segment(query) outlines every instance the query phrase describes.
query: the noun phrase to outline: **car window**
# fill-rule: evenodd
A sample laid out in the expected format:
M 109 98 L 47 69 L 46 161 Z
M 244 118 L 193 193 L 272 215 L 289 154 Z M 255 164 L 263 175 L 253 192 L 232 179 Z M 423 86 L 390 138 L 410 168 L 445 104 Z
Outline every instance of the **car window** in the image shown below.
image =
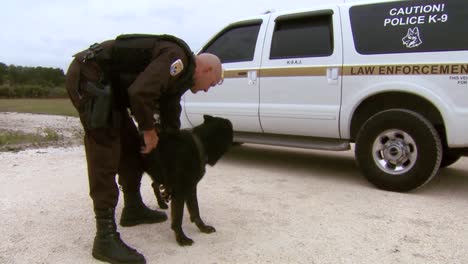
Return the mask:
M 256 44 L 260 27 L 260 24 L 255 24 L 253 25 L 248 25 L 230 28 L 222 32 L 212 41 L 209 44 L 203 51 L 217 55 L 223 63 L 227 63 L 248 61 L 252 61 L 254 57 L 255 49 Z
M 417 52 L 468 50 L 468 0 L 448 0 L 442 1 L 426 0 L 418 1 L 403 1 L 356 6 L 351 7 L 349 12 L 356 51 L 362 54 L 404 53 Z
M 270 59 L 279 59 L 303 57 L 317 57 L 328 56 L 333 53 L 333 35 L 331 15 L 322 15 L 318 16 L 312 16 L 277 20 L 274 31 L 272 41 L 270 55 Z

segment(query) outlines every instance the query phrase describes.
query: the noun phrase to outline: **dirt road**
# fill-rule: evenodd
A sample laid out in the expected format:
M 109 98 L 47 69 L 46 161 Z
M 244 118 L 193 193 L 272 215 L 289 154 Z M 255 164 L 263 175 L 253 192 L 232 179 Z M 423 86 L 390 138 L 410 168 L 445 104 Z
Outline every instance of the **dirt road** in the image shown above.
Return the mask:
M 404 194 L 381 191 L 368 184 L 358 171 L 351 152 L 326 152 L 252 145 L 233 148 L 215 167 L 209 168 L 199 187 L 199 199 L 202 218 L 218 230 L 213 234 L 201 234 L 186 216 L 183 223 L 186 234 L 196 241 L 192 247 L 178 247 L 169 222 L 125 228 L 119 227 L 123 239 L 146 256 L 148 263 L 354 263 L 422 263 L 468 263 L 468 159 L 464 158 L 449 168 L 442 170 L 429 184 L 414 192 Z M 0 263 L 100 263 L 92 258 L 90 252 L 95 230 L 91 201 L 89 196 L 83 147 L 79 146 L 70 148 L 31 149 L 15 153 L 8 152 L 0 153 L 0 212 L 3 217 L 0 226 Z M 156 206 L 148 177 L 144 177 L 142 191 L 144 199 L 152 209 Z M 122 206 L 121 200 L 116 212 L 119 219 Z

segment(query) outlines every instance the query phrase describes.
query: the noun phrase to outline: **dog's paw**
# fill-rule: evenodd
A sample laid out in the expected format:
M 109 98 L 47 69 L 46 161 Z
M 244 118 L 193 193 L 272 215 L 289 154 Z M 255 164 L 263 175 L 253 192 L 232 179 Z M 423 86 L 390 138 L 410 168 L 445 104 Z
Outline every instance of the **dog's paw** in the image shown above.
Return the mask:
M 177 243 L 181 246 L 191 246 L 194 242 L 193 240 L 185 236 L 178 236 L 176 237 Z
M 216 229 L 212 226 L 205 225 L 203 226 L 199 226 L 200 231 L 204 233 L 212 233 L 216 232 Z

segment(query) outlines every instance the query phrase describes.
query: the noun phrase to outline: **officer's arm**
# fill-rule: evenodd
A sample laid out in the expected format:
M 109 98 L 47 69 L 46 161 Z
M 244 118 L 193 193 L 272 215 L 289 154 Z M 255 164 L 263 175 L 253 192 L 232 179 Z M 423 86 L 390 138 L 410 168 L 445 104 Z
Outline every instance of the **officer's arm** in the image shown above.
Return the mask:
M 174 131 L 175 130 L 179 130 L 181 125 L 180 118 L 181 110 L 180 97 L 176 95 L 169 97 L 164 103 L 161 104 L 160 112 L 161 124 L 163 129 L 166 130 Z
M 129 88 L 128 90 L 130 105 L 136 120 L 138 122 L 140 130 L 150 130 L 154 129 L 154 115 L 153 111 L 155 108 L 155 103 L 159 101 L 161 94 L 165 92 L 168 88 L 168 84 L 170 77 L 170 65 L 178 59 L 178 55 L 179 53 L 171 49 L 166 49 L 159 53 L 159 54 L 136 79 Z

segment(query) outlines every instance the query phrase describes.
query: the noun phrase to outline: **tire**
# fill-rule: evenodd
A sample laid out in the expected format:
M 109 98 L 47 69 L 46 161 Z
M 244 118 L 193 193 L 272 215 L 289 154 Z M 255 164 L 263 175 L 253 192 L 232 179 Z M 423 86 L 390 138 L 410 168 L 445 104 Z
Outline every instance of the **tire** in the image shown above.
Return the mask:
M 356 160 L 360 169 L 367 180 L 377 187 L 384 190 L 400 192 L 406 192 L 422 186 L 428 182 L 434 177 L 438 170 L 442 159 L 442 146 L 441 141 L 437 132 L 431 123 L 423 116 L 415 112 L 403 109 L 391 109 L 380 112 L 376 114 L 366 121 L 359 131 L 356 140 L 355 150 Z
M 458 161 L 461 157 L 461 155 L 448 151 L 444 151 L 442 157 L 440 168 L 444 168 L 449 166 L 453 164 Z

